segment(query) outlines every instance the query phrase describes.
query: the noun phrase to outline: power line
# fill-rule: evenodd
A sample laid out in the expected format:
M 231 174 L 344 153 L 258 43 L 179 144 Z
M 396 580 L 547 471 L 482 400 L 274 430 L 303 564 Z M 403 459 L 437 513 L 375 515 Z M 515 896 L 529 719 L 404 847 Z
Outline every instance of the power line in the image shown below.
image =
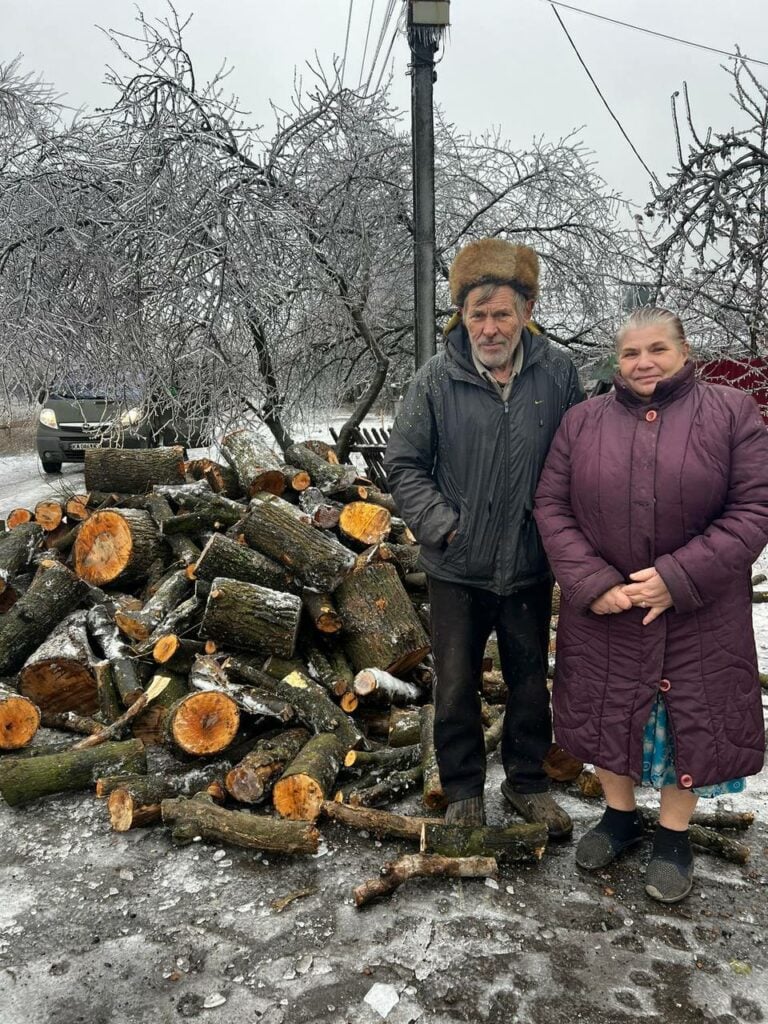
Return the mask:
M 371 0 L 370 6 L 362 59 L 361 62 L 358 89 L 361 87 L 368 47 L 372 18 L 376 0 Z
M 657 177 L 645 162 L 633 143 L 603 94 L 581 55 L 556 8 L 561 5 L 550 1 L 550 5 L 555 16 L 560 24 L 578 59 L 598 94 L 601 100 L 637 158 L 653 181 L 658 182 Z
M 747 57 L 741 54 L 723 50 L 690 40 L 629 23 L 564 3 L 559 0 L 541 0 L 541 2 L 548 3 L 553 7 L 559 7 L 600 20 L 636 31 L 720 55 L 768 67 L 768 61 Z
M 366 94 L 369 92 L 373 76 L 380 52 L 391 22 L 392 16 L 395 10 L 396 0 L 388 0 L 385 10 L 377 42 L 365 87 Z
M 346 64 L 351 23 L 351 19 L 353 6 L 353 0 L 349 0 L 348 14 L 346 30 L 345 44 L 340 73 L 340 87 L 343 88 L 343 81 Z
M 388 49 L 381 67 L 375 90 L 377 92 L 380 86 L 382 79 L 385 70 L 396 39 L 399 31 L 399 26 L 396 24 L 394 31 L 392 35 Z

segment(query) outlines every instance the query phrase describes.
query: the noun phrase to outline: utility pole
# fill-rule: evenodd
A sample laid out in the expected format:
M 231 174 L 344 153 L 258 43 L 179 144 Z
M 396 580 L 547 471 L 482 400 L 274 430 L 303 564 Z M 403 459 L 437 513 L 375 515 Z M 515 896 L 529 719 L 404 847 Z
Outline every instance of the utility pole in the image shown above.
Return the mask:
M 450 0 L 408 0 L 408 39 L 411 50 L 411 78 L 414 252 L 415 332 L 415 358 L 416 370 L 435 354 L 436 325 L 435 320 L 435 229 L 433 84 L 436 78 L 434 58 L 442 36 L 449 23 Z

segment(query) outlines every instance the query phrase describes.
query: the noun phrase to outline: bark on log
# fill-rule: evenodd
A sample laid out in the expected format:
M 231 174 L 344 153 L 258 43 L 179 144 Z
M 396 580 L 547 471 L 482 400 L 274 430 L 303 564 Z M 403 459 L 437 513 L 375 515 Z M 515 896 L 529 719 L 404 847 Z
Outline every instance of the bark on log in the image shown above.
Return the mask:
M 294 728 L 260 740 L 253 749 L 236 765 L 226 774 L 225 785 L 228 792 L 238 802 L 248 804 L 257 804 L 268 796 L 275 782 L 290 762 L 294 760 L 310 738 L 310 734 L 305 728 Z
M 294 495 L 299 495 L 311 487 L 311 477 L 306 471 L 298 467 L 287 465 L 281 467 L 287 489 Z
M 274 694 L 294 707 L 299 720 L 317 733 L 327 732 L 337 735 L 344 754 L 348 750 L 364 744 L 363 737 L 354 721 L 332 702 L 321 686 L 299 672 L 293 672 L 281 680 L 276 680 L 241 657 L 229 657 L 224 664 L 225 671 L 233 673 L 249 683 Z
M 220 667 L 214 659 L 206 656 L 198 656 L 189 675 L 189 688 L 198 692 L 208 692 L 217 691 L 225 694 L 233 700 L 240 710 L 259 719 L 274 719 L 283 724 L 292 721 L 296 716 L 292 705 L 252 686 L 232 681 L 224 669 Z
M 34 511 L 34 521 L 40 525 L 44 531 L 49 532 L 55 530 L 61 525 L 64 515 L 64 509 L 61 503 L 54 499 L 47 499 L 37 502 Z
M 205 644 L 201 641 L 182 638 L 172 633 L 163 636 L 155 643 L 152 651 L 153 661 L 176 673 L 188 674 L 197 656 L 205 652 Z
M 366 489 L 368 490 L 367 501 L 371 503 L 379 505 L 384 508 L 394 517 L 398 517 L 398 510 L 395 501 L 391 494 L 378 490 L 375 486 L 370 486 Z
M 571 755 L 557 745 L 553 743 L 543 762 L 543 768 L 548 777 L 559 782 L 570 782 L 575 781 L 584 769 L 584 763 Z
M 297 596 L 273 590 L 251 583 L 218 577 L 213 580 L 201 625 L 201 635 L 245 650 L 271 653 L 290 658 L 294 655 L 301 611 L 301 600 Z
M 316 828 L 307 821 L 289 821 L 255 815 L 249 812 L 225 810 L 216 806 L 208 797 L 199 794 L 190 800 L 179 798 L 163 800 L 161 806 L 163 822 L 172 826 L 172 836 L 175 842 L 189 842 L 198 836 L 217 843 L 225 843 L 245 848 L 283 854 L 312 854 L 318 851 L 320 837 Z
M 183 461 L 183 449 L 179 446 L 148 449 L 99 448 L 85 450 L 85 485 L 87 490 L 106 491 L 120 490 L 124 493 L 144 495 L 155 485 L 180 483 L 184 480 Z
M 353 685 L 354 692 L 359 696 L 368 697 L 374 694 L 379 694 L 387 703 L 412 703 L 421 699 L 423 695 L 422 690 L 414 684 L 398 678 L 389 673 L 377 668 L 368 668 L 360 671 L 355 675 Z
M 442 818 L 433 818 L 399 815 L 373 808 L 355 807 L 335 801 L 325 801 L 321 807 L 322 816 L 350 827 L 368 832 L 380 838 L 394 838 L 403 839 L 419 843 L 425 825 L 444 825 Z
M 88 518 L 91 513 L 88 507 L 88 494 L 75 494 L 68 498 L 65 504 L 65 513 L 69 522 L 80 522 Z
M 99 644 L 104 655 L 110 662 L 114 684 L 124 707 L 130 707 L 142 692 L 143 688 L 135 663 L 128 648 L 121 639 L 113 618 L 106 605 L 96 605 L 88 611 L 86 621 L 89 633 Z
M 97 693 L 100 715 L 105 723 L 110 724 L 118 719 L 122 711 L 120 698 L 115 683 L 111 666 L 108 660 L 98 661 L 94 666 L 94 675 L 96 682 Z
M 352 750 L 347 753 L 344 760 L 344 767 L 369 774 L 379 774 L 384 775 L 394 771 L 404 771 L 422 765 L 421 744 L 415 744 L 410 746 L 397 748 L 383 748 L 379 750 L 370 751 Z
M 402 519 L 393 516 L 391 521 L 390 540 L 394 544 L 418 545 L 415 536 Z
M 171 708 L 189 692 L 187 676 L 174 671 L 167 666 L 163 666 L 151 679 L 147 688 L 149 689 L 157 678 L 167 679 L 167 684 L 159 695 L 135 719 L 132 730 L 134 736 L 142 740 L 146 746 L 160 746 L 164 744 L 166 733 L 166 722 Z
M 352 806 L 363 807 L 375 807 L 399 800 L 422 782 L 422 769 L 420 765 L 410 769 L 391 773 L 374 785 L 358 789 L 349 796 L 349 802 Z
M 392 562 L 402 579 L 409 575 L 419 571 L 420 546 L 403 544 L 383 543 L 379 553 L 381 560 Z
M 226 497 L 236 499 L 242 495 L 243 491 L 236 473 L 231 467 L 204 458 L 188 461 L 185 465 L 185 475 L 195 481 L 204 480 L 208 483 L 213 493 L 220 494 Z
M 330 733 L 319 733 L 309 739 L 285 769 L 273 788 L 273 806 L 282 817 L 297 820 L 314 821 L 318 816 L 323 803 L 327 798 L 339 772 L 344 752 L 336 736 Z
M 343 490 L 353 482 L 357 475 L 356 469 L 351 466 L 334 465 L 317 455 L 304 445 L 298 444 L 285 449 L 285 457 L 289 463 L 305 470 L 310 474 L 313 485 L 320 489 L 324 494 L 332 494 Z
M 41 724 L 44 728 L 70 732 L 80 735 L 92 735 L 98 732 L 103 728 L 103 724 L 93 717 L 80 715 L 74 712 L 43 712 L 41 716 Z M 71 750 L 71 744 L 67 744 L 63 749 Z
M 426 824 L 423 829 L 420 845 L 420 853 L 437 854 L 449 857 L 467 857 L 472 856 L 493 857 L 500 863 L 540 860 L 547 846 L 547 830 L 544 824 L 517 824 L 501 828 L 489 826 L 476 827 L 450 826 L 442 822 L 437 824 Z
M 335 699 L 343 697 L 347 692 L 351 691 L 354 678 L 352 671 L 341 651 L 333 648 L 331 644 L 324 644 L 318 643 L 304 643 L 303 650 L 308 671 L 311 677 L 318 681 L 323 688 Z
M 41 566 L 28 590 L 0 619 L 0 676 L 8 675 L 18 670 L 27 658 L 45 639 L 64 617 L 79 605 L 86 591 L 86 585 L 69 570 L 59 563 L 46 563 Z
M 688 834 L 691 843 L 708 850 L 710 854 L 715 854 L 727 861 L 739 864 L 745 864 L 751 856 L 751 848 L 735 839 L 722 835 L 719 831 L 696 822 L 694 814 L 689 825 Z M 646 829 L 653 830 L 658 823 L 658 811 L 644 808 L 638 808 L 638 812 Z
M 178 605 L 189 596 L 193 586 L 183 570 L 177 570 L 160 585 L 140 611 L 116 611 L 115 622 L 121 631 L 135 641 L 145 641 Z
M 95 513 L 81 525 L 74 547 L 74 566 L 76 574 L 89 583 L 99 586 L 116 583 L 127 584 L 144 579 L 153 563 L 163 556 L 162 542 L 150 513 L 137 509 L 107 509 Z
M 205 545 L 194 567 L 194 578 L 211 581 L 218 577 L 222 577 L 260 585 L 272 590 L 296 593 L 298 589 L 294 576 L 286 567 L 258 551 L 236 542 L 220 534 L 214 534 Z
M 31 700 L 11 689 L 0 684 L 0 751 L 17 750 L 29 744 L 35 735 L 40 725 L 41 716 L 38 708 Z
M 127 724 L 138 716 L 157 695 L 165 690 L 172 679 L 171 675 L 165 676 L 158 673 L 154 676 L 151 684 L 139 698 L 113 722 L 107 725 L 94 734 L 74 744 L 72 750 L 79 750 L 88 749 L 120 737 Z
M 170 633 L 184 633 L 192 630 L 201 618 L 204 608 L 204 600 L 198 593 L 198 586 L 196 585 L 195 593 L 172 610 L 147 639 L 135 646 L 135 653 L 142 656 L 151 652 L 159 639 Z
M 222 453 L 236 473 L 241 487 L 244 493 L 251 497 L 261 490 L 281 496 L 285 489 L 285 479 L 281 470 L 281 461 L 259 437 L 249 430 L 238 430 L 225 436 L 220 445 Z
M 191 693 L 182 698 L 169 710 L 166 720 L 166 739 L 171 749 L 185 754 L 203 757 L 218 754 L 227 748 L 236 737 L 240 722 L 240 712 L 233 699 L 220 691 Z
M 421 732 L 420 716 L 418 710 L 404 709 L 393 707 L 390 715 L 387 741 L 389 746 L 396 747 L 409 746 L 420 742 Z
M 48 795 L 88 788 L 99 775 L 114 774 L 119 772 L 146 773 L 146 756 L 144 746 L 139 740 L 133 739 L 128 741 L 103 744 L 90 750 L 68 751 L 28 758 L 3 757 L 0 761 L 0 794 L 10 806 L 21 806 Z
M 354 572 L 341 584 L 335 596 L 337 605 L 345 626 L 345 651 L 355 672 L 375 665 L 395 675 L 403 674 L 421 662 L 430 649 L 429 640 L 394 568 L 386 564 L 372 564 Z
M 273 502 L 259 502 L 243 520 L 242 531 L 249 545 L 289 568 L 308 588 L 332 593 L 354 566 L 354 555 L 333 538 L 305 523 Z
M 498 867 L 496 860 L 491 857 L 445 857 L 435 854 L 405 855 L 394 861 L 386 862 L 383 866 L 379 877 L 369 880 L 353 889 L 354 904 L 359 908 L 375 899 L 389 894 L 409 879 L 417 877 L 497 877 Z
M 334 446 L 328 442 L 318 439 L 307 439 L 301 442 L 302 446 L 327 462 L 334 465 L 339 465 L 339 460 Z
M 171 535 L 164 538 L 174 557 L 181 565 L 186 566 L 193 564 L 198 558 L 200 554 L 200 549 L 190 538 L 183 535 Z M 146 496 L 145 501 L 145 506 L 152 518 L 158 530 L 162 531 L 162 523 L 173 517 L 173 512 L 167 499 L 154 493 Z
M 433 811 L 442 809 L 446 806 L 447 802 L 441 783 L 434 742 L 434 708 L 432 704 L 421 706 L 420 713 L 421 728 L 420 737 L 422 778 L 422 798 L 424 806 L 429 810 Z M 487 855 L 493 855 L 488 851 L 483 851 L 478 849 L 466 852 Z M 447 851 L 434 849 L 427 851 L 444 853 Z
M 381 543 L 388 537 L 391 525 L 391 517 L 388 511 L 380 506 L 365 502 L 356 501 L 346 505 L 341 512 L 338 525 L 341 535 L 354 546 L 363 547 Z
M 43 540 L 43 529 L 38 523 L 24 523 L 0 537 L 0 594 L 6 589 L 8 582 L 28 567 L 32 562 L 35 555 L 41 548 Z
M 216 800 L 223 800 L 226 796 L 221 780 L 230 764 L 217 763 L 195 766 L 192 770 L 186 769 L 154 775 L 124 774 L 100 777 L 96 781 L 96 796 L 106 800 L 112 828 L 116 831 L 125 831 L 150 824 L 161 820 L 161 800 L 179 796 L 191 797 L 200 792 L 206 792 Z
M 338 524 L 341 513 L 344 507 L 342 503 L 333 500 L 325 496 L 318 488 L 310 487 L 300 494 L 299 501 L 299 506 L 311 519 L 313 525 L 318 528 L 328 530 L 334 529 Z
M 340 632 L 343 626 L 341 617 L 333 602 L 331 595 L 310 590 L 304 589 L 301 594 L 302 604 L 314 626 L 319 632 L 329 636 Z
M 92 715 L 100 709 L 95 674 L 96 656 L 90 646 L 86 629 L 87 612 L 77 610 L 62 620 L 40 647 L 30 655 L 20 672 L 20 692 L 31 700 L 45 713 L 72 711 L 81 715 Z

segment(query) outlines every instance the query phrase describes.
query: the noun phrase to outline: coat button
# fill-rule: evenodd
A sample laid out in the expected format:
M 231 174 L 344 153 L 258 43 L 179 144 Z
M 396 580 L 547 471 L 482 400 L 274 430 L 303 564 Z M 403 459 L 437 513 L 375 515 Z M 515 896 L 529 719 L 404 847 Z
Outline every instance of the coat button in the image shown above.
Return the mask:
M 666 692 L 671 689 L 671 683 L 669 679 L 663 678 L 659 684 L 659 688 L 662 692 Z
M 652 410 L 648 410 L 645 416 L 646 421 L 651 422 L 656 420 L 658 414 L 656 410 L 650 409 Z
M 693 785 L 693 777 L 689 774 L 684 774 L 680 776 L 679 782 L 682 787 L 687 788 L 691 788 Z

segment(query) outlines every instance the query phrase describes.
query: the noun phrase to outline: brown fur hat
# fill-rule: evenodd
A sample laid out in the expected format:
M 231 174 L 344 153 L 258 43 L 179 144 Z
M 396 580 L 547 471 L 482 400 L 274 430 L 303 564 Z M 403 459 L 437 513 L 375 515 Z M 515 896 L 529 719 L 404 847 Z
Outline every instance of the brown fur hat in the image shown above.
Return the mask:
M 462 306 L 468 293 L 472 288 L 485 284 L 505 284 L 510 286 L 526 299 L 536 299 L 538 295 L 539 261 L 536 252 L 528 246 L 513 244 L 498 238 L 484 238 L 466 245 L 457 254 L 450 269 L 449 280 L 452 302 L 458 306 Z

